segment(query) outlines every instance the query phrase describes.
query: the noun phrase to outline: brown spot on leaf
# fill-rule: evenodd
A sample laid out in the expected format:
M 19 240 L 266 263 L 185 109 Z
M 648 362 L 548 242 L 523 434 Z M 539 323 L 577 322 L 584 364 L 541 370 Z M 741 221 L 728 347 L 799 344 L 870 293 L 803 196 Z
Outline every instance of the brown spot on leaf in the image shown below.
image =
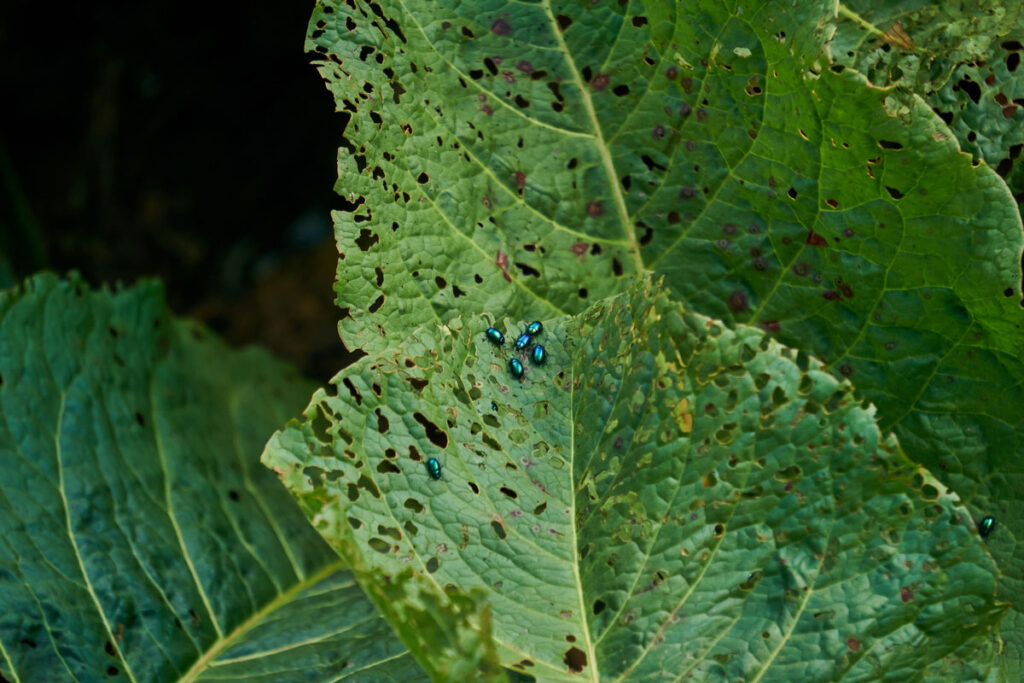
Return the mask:
M 901 600 L 906 603 L 913 599 L 913 594 L 912 590 L 908 587 L 902 587 L 900 595 L 901 595 Z
M 527 60 L 520 60 L 516 65 L 516 69 L 526 74 L 531 74 L 534 70 L 532 63 Z
M 491 25 L 491 30 L 495 35 L 502 36 L 508 36 L 512 31 L 512 27 L 505 19 L 498 19 Z
M 487 116 L 493 115 L 494 111 L 492 107 L 487 104 L 482 105 L 479 110 Z
M 838 369 L 841 375 L 848 377 L 852 375 L 853 371 L 852 367 L 848 364 L 840 365 Z
M 841 297 L 839 292 L 832 290 L 827 290 L 822 295 L 826 300 L 833 301 L 839 300 Z
M 596 91 L 601 91 L 610 83 L 610 76 L 607 74 L 599 73 L 590 81 L 591 88 Z
M 511 283 L 512 279 L 508 271 L 508 262 L 509 264 L 508 256 L 505 252 L 498 250 L 495 263 L 501 270 L 506 281 Z
M 526 176 L 523 172 L 519 171 L 515 171 L 514 175 L 516 184 L 519 190 L 523 190 L 525 188 L 526 180 Z
M 587 209 L 587 213 L 590 217 L 595 218 L 601 217 L 604 213 L 604 208 L 598 201 L 593 201 L 588 204 Z
M 582 242 L 577 242 L 572 245 L 571 250 L 574 255 L 580 257 L 581 261 L 584 260 L 588 250 L 588 243 Z
M 812 230 L 808 234 L 805 243 L 810 246 L 819 247 L 828 247 L 827 240 L 823 237 Z
M 860 640 L 852 636 L 847 639 L 847 645 L 850 650 L 854 652 L 859 651 L 861 645 Z
M 797 262 L 792 268 L 792 272 L 799 277 L 805 277 L 809 272 L 810 268 L 808 264 L 803 262 Z

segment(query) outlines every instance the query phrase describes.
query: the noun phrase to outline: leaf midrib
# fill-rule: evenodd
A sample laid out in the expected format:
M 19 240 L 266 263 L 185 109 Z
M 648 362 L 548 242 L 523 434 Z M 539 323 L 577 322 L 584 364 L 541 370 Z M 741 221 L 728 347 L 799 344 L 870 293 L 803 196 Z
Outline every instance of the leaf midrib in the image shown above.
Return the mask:
M 265 617 L 287 604 L 299 593 L 309 587 L 327 578 L 332 574 L 345 568 L 345 563 L 340 560 L 326 566 L 305 580 L 297 583 L 278 595 L 276 598 L 254 613 L 231 632 L 217 639 L 213 644 L 193 665 L 179 680 L 179 683 L 190 683 L 196 680 L 198 676 L 204 673 L 214 659 L 232 645 L 253 628 L 262 622 Z
M 631 248 L 635 270 L 638 274 L 645 271 L 633 223 L 630 219 L 622 191 L 609 150 L 600 127 L 589 91 L 583 82 L 578 68 L 564 40 L 553 13 L 550 0 L 542 0 L 541 4 L 547 17 L 554 37 L 563 53 L 573 81 L 579 91 L 582 103 L 590 124 L 593 129 L 595 144 L 611 188 L 615 207 Z

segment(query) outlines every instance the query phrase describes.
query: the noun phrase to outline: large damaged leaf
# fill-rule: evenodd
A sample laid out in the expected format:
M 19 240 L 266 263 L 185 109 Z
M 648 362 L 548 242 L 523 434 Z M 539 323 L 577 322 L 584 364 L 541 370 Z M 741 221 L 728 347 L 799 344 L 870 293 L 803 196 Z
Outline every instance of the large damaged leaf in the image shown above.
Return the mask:
M 711 319 L 685 311 L 647 283 L 573 317 L 550 318 L 534 341 L 547 347 L 547 363 L 530 363 L 521 382 L 509 376 L 508 363 L 517 353 L 484 337 L 490 319 L 423 327 L 385 354 L 365 359 L 336 378 L 337 394 L 317 393 L 303 423 L 294 423 L 271 439 L 262 458 L 275 469 L 327 541 L 388 576 L 410 577 L 430 594 L 482 595 L 491 605 L 491 630 L 503 665 L 543 680 L 656 680 L 689 676 L 736 680 L 813 680 L 911 678 L 950 654 L 978 652 L 1003 610 L 995 601 L 996 571 L 966 510 L 929 473 L 907 460 L 892 437 L 884 437 L 848 383 L 835 380 L 820 363 L 744 325 L 731 330 Z M 422 661 L 430 662 L 429 632 L 402 636 Z M 436 481 L 426 465 L 431 457 L 442 465 Z M 512 335 L 518 322 L 506 319 L 495 323 Z
M 1017 204 L 996 172 L 964 155 L 947 123 L 918 95 L 902 99 L 821 51 L 837 20 L 834 3 L 681 2 L 468 4 L 409 0 L 367 4 L 326 1 L 315 11 L 309 45 L 324 57 L 317 64 L 349 121 L 338 186 L 356 209 L 338 214 L 340 328 L 346 343 L 373 353 L 394 346 L 422 325 L 451 322 L 457 314 L 494 313 L 524 318 L 580 313 L 590 301 L 625 289 L 633 274 L 661 273 L 674 298 L 723 322 L 755 324 L 788 346 L 811 352 L 877 407 L 881 428 L 894 431 L 909 458 L 926 466 L 970 507 L 975 520 L 992 513 L 1001 521 L 988 543 L 1004 574 L 1003 595 L 1023 610 L 1024 521 L 1017 503 L 1024 473 L 1024 339 L 1020 264 L 1024 240 Z M 967 55 L 994 44 L 965 19 L 954 36 L 940 36 L 941 17 L 958 9 L 920 2 L 892 20 L 919 36 L 918 48 L 949 37 Z M 1015 18 L 1016 6 L 982 18 L 997 36 Z

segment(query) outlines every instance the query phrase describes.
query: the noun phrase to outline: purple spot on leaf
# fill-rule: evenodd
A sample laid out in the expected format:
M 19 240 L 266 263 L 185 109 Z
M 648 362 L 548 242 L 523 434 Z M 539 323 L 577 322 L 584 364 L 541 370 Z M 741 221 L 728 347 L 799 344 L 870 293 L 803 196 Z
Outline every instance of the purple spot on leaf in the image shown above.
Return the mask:
M 728 308 L 734 313 L 740 313 L 745 312 L 748 308 L 748 299 L 746 293 L 740 290 L 734 290 L 731 294 L 728 300 Z

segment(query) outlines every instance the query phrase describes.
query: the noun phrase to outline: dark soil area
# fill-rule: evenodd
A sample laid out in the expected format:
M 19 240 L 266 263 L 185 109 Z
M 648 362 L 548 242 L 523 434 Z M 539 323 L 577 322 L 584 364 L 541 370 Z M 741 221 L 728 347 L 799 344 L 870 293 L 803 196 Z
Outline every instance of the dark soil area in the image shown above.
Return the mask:
M 16 0 L 0 4 L 0 208 L 0 250 L 8 256 L 13 275 L 20 278 L 44 267 L 59 272 L 77 268 L 92 284 L 160 277 L 174 312 L 201 319 L 233 344 L 261 343 L 311 376 L 324 382 L 346 363 L 348 355 L 338 338 L 332 288 L 337 257 L 328 211 L 342 203 L 332 192 L 343 121 L 302 47 L 313 3 L 281 0 L 251 4 L 173 1 L 50 3 Z

